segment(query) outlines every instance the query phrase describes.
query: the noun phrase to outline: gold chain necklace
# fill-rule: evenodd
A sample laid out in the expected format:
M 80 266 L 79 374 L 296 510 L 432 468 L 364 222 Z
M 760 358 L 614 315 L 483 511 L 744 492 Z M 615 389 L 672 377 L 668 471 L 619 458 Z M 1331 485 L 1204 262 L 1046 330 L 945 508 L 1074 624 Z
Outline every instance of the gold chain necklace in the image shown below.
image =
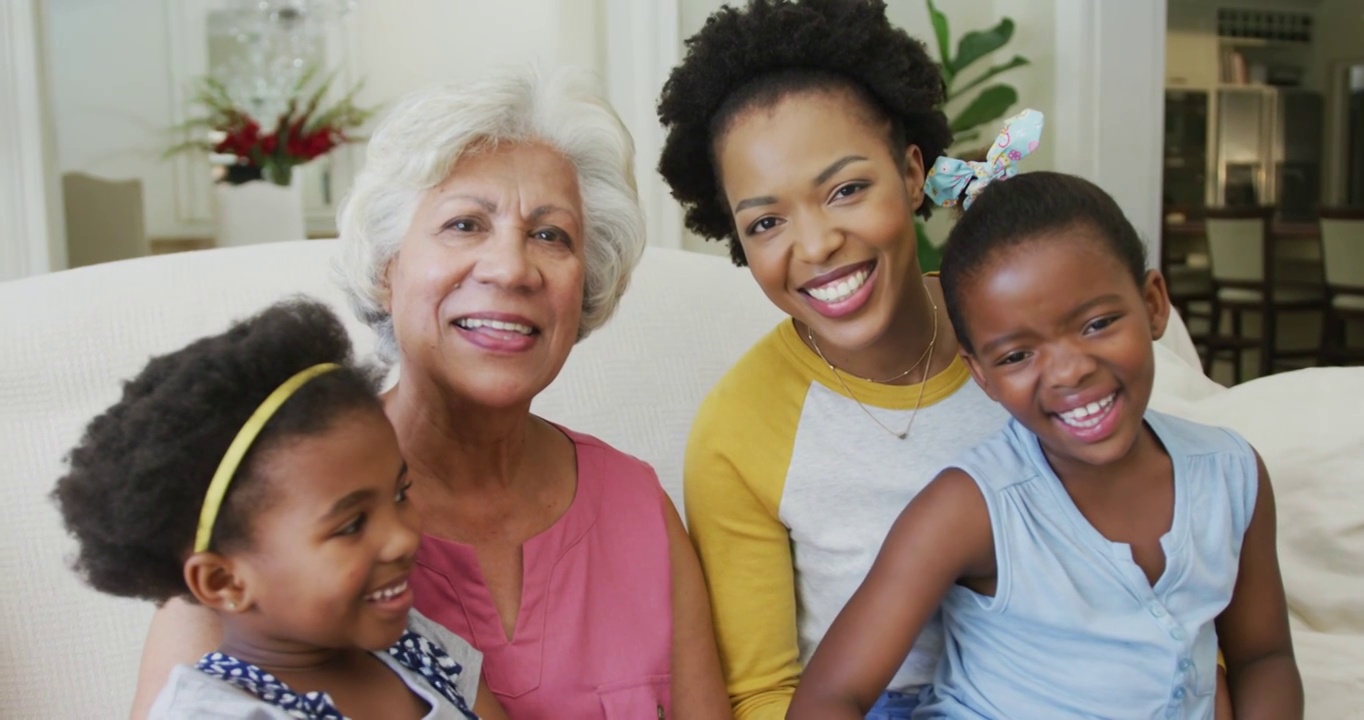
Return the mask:
M 920 391 L 910 420 L 904 431 L 898 433 L 880 421 L 852 392 L 837 369 L 823 354 L 816 341 L 810 326 L 807 324 L 807 337 L 816 353 L 832 372 L 847 396 L 854 400 L 866 415 L 885 431 L 900 440 L 904 440 L 909 434 L 921 408 L 925 390 L 930 377 L 932 352 L 935 346 L 938 332 L 938 309 L 930 293 L 929 297 L 933 310 L 933 330 L 929 346 L 918 362 L 908 370 L 892 379 L 903 377 L 911 372 L 927 359 L 924 375 L 920 383 Z

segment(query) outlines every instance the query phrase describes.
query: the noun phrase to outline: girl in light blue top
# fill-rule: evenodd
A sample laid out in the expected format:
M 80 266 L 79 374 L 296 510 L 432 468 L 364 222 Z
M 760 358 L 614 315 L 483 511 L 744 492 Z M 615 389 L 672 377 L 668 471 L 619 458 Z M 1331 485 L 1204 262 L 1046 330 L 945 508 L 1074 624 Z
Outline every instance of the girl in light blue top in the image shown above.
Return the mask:
M 941 603 L 946 648 L 933 682 L 922 691 L 913 718 L 1213 718 L 1219 643 L 1237 718 L 1302 718 L 1304 696 L 1293 653 L 1275 544 L 1274 500 L 1264 464 L 1239 435 L 1148 410 L 1155 369 L 1153 345 L 1165 329 L 1170 307 L 1162 275 L 1146 270 L 1143 245 L 1113 198 L 1082 178 L 1043 172 L 1012 176 L 998 164 L 967 170 L 968 182 L 939 181 L 951 200 L 972 203 L 949 236 L 940 280 L 963 355 L 977 383 L 1014 418 L 998 435 L 962 455 L 909 504 L 892 528 L 870 573 L 818 647 L 794 697 L 789 718 L 862 718 Z M 951 176 L 955 165 L 939 160 L 933 172 Z

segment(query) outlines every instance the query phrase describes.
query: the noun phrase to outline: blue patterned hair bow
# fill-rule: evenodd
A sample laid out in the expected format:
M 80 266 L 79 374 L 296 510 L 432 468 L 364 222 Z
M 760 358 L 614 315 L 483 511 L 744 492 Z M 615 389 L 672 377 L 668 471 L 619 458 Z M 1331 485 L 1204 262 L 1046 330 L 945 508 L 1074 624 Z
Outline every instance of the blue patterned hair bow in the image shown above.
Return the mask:
M 1042 113 L 1031 109 L 1026 109 L 1006 121 L 1000 134 L 988 152 L 985 162 L 965 161 L 944 156 L 936 160 L 927 175 L 925 190 L 935 203 L 944 207 L 953 207 L 960 201 L 964 209 L 969 207 L 979 193 L 993 181 L 1006 179 L 1018 174 L 1016 163 L 1037 148 L 1044 120 Z

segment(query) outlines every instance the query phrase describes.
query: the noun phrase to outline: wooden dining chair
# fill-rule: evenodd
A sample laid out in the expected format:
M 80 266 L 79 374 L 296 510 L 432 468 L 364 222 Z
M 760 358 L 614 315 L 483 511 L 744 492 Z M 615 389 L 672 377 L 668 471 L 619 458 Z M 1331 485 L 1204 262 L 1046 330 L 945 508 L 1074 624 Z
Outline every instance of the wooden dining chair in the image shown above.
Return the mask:
M 1165 279 L 1171 302 L 1185 322 L 1196 346 L 1201 346 L 1205 338 L 1212 333 L 1214 324 L 1211 309 L 1213 296 L 1211 272 L 1208 259 L 1205 234 L 1200 233 L 1193 235 L 1175 230 L 1175 226 L 1184 225 L 1196 217 L 1190 210 L 1172 207 L 1167 209 L 1163 216 L 1159 267 Z
M 1323 265 L 1325 270 L 1326 308 L 1326 325 L 1322 346 L 1322 363 L 1327 364 L 1359 363 L 1364 360 L 1364 347 L 1349 346 L 1347 325 L 1351 321 L 1364 322 L 1364 208 L 1321 208 L 1320 213 Z
M 1242 379 L 1243 353 L 1248 350 L 1258 350 L 1260 376 L 1270 375 L 1285 359 L 1318 356 L 1321 348 L 1286 351 L 1278 347 L 1278 313 L 1289 310 L 1302 311 L 1320 310 L 1323 306 L 1323 291 L 1320 285 L 1284 282 L 1276 278 L 1272 224 L 1274 212 L 1273 207 L 1207 208 L 1206 224 L 1213 288 L 1213 330 L 1206 342 L 1205 370 L 1210 371 L 1213 360 L 1219 355 L 1230 354 L 1234 362 L 1233 381 L 1238 384 Z M 1245 337 L 1243 317 L 1247 312 L 1259 315 L 1261 325 L 1258 337 Z M 1222 332 L 1223 313 L 1230 316 L 1230 333 Z

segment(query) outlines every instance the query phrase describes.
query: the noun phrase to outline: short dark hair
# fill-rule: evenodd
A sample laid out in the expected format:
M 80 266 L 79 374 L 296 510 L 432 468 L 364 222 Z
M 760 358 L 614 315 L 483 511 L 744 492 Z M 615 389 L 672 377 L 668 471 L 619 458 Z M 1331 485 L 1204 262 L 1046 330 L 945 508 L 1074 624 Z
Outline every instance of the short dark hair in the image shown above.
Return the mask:
M 845 92 L 869 119 L 889 125 L 888 142 L 896 162 L 903 163 L 903 151 L 911 144 L 920 148 L 926 167 L 940 157 L 952 142 L 952 133 L 941 109 L 946 90 L 939 66 L 929 57 L 923 44 L 889 22 L 883 0 L 752 0 L 741 9 L 725 6 L 710 16 L 701 30 L 687 41 L 688 55 L 672 72 L 663 89 L 657 112 L 668 132 L 658 169 L 684 208 L 687 228 L 708 239 L 727 239 L 734 264 L 741 266 L 748 264 L 719 184 L 713 145 L 735 116 L 747 109 L 770 106 L 790 94 L 809 91 Z M 931 204 L 927 199 L 915 211 L 926 218 Z
M 1077 176 L 1054 172 L 1038 171 L 991 183 L 979 194 L 953 227 L 944 246 L 940 268 L 940 280 L 948 312 L 960 345 L 973 354 L 962 312 L 963 291 L 1000 251 L 1032 241 L 1045 239 L 1067 229 L 1085 227 L 1094 230 L 1107 252 L 1119 261 L 1139 288 L 1144 285 L 1147 270 L 1145 247 L 1136 230 L 1113 198 L 1095 184 Z
M 316 377 L 291 396 L 266 425 L 235 474 L 214 527 L 211 546 L 223 550 L 250 547 L 250 515 L 268 504 L 268 484 L 260 479 L 260 458 L 288 439 L 325 432 L 342 414 L 365 408 L 382 412 L 376 393 L 381 376 L 377 368 L 353 364 L 350 340 L 341 322 L 324 304 L 300 299 L 279 303 L 215 336 L 203 338 L 175 352 L 153 358 L 139 374 L 124 385 L 121 399 L 89 423 L 79 444 L 68 454 L 69 469 L 52 491 L 68 531 L 80 544 L 74 568 L 93 588 L 109 594 L 161 601 L 190 592 L 183 579 L 183 563 L 192 549 L 199 513 L 213 473 L 239 429 L 267 396 L 294 374 L 317 363 L 336 362 L 344 367 Z

